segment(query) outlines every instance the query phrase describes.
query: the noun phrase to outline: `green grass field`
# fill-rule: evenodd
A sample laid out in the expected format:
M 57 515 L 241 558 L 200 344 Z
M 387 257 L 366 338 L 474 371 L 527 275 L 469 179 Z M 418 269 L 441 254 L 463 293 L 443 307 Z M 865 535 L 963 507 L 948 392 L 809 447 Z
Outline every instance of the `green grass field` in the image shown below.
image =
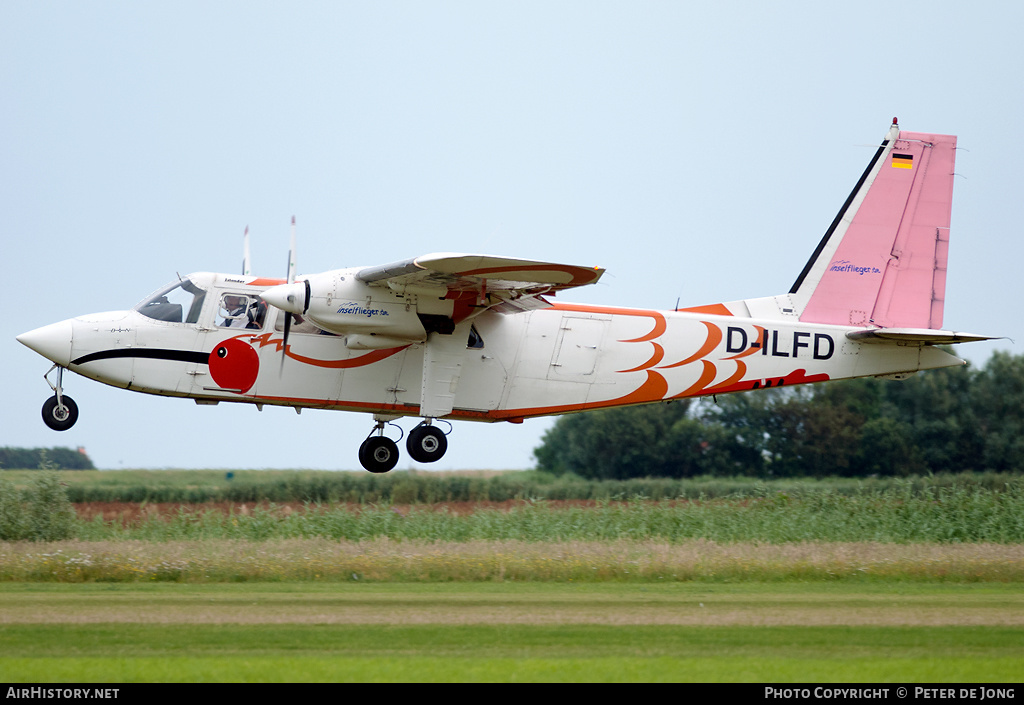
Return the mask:
M 541 478 L 395 476 L 385 480 L 295 473 L 247 473 L 229 482 L 221 473 L 62 473 L 69 482 L 48 479 L 49 495 L 31 474 L 1 474 L 27 488 L 0 492 L 0 527 L 11 540 L 0 541 L 0 679 L 10 682 L 411 682 L 514 681 L 833 683 L 1018 682 L 1024 651 L 1024 484 L 975 477 L 873 486 L 748 484 L 745 489 L 706 485 L 549 483 Z M 135 504 L 70 508 L 60 487 L 72 494 L 117 497 Z M 501 506 L 427 506 L 456 497 L 518 500 Z M 571 490 L 596 502 L 559 502 Z M 226 502 L 220 506 L 189 504 L 214 495 Z
M 1024 659 L 1024 595 L 1015 585 L 829 584 L 719 584 L 679 583 L 667 585 L 447 584 L 96 584 L 83 585 L 10 583 L 0 585 L 0 671 L 9 682 L 152 682 L 475 681 L 946 682 L 1016 682 Z

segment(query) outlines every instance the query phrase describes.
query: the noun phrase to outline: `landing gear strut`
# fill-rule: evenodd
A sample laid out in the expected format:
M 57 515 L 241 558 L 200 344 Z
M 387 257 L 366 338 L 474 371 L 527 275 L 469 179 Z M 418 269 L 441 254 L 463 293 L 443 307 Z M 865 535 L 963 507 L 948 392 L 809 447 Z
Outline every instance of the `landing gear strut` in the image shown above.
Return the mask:
M 55 364 L 43 377 L 56 394 L 44 402 L 42 409 L 42 417 L 45 424 L 54 431 L 64 431 L 69 429 L 76 423 L 79 414 L 77 405 L 72 398 L 63 394 L 62 379 L 63 368 Z M 49 376 L 55 367 L 58 371 L 56 384 L 50 382 Z

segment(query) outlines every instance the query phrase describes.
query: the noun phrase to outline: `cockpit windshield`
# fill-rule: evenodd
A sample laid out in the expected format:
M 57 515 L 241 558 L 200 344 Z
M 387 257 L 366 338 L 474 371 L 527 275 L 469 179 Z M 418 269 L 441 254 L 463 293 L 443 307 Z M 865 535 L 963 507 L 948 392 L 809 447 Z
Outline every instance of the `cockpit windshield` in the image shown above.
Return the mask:
M 136 311 L 152 319 L 175 323 L 197 323 L 200 315 L 205 294 L 205 290 L 197 286 L 189 278 L 184 278 L 159 291 L 135 307 Z

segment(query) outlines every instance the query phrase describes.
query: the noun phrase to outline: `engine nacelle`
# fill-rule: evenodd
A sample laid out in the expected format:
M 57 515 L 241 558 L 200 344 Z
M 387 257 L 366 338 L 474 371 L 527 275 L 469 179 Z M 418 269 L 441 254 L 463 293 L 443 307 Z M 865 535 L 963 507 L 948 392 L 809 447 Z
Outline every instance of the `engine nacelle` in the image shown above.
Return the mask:
M 288 312 L 304 317 L 321 329 L 341 335 L 351 335 L 362 349 L 397 346 L 426 340 L 427 332 L 418 314 L 415 298 L 393 291 L 389 287 L 372 286 L 358 280 L 354 275 L 356 270 L 337 270 L 308 277 L 304 280 L 273 287 L 263 293 L 262 298 L 269 304 Z M 387 345 L 375 340 L 370 344 L 369 336 L 393 343 Z

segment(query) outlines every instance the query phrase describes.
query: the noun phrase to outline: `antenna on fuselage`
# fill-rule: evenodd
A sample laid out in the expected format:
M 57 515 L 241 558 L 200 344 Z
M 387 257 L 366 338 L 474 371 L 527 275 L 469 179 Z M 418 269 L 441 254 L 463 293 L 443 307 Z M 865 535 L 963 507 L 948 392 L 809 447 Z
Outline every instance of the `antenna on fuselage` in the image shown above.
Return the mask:
M 287 272 L 287 283 L 290 284 L 294 282 L 296 270 L 296 220 L 293 214 L 291 221 L 289 258 Z
M 249 236 L 249 227 L 246 225 L 243 237 L 243 255 L 242 272 L 243 276 L 247 276 L 251 275 L 250 243 Z

